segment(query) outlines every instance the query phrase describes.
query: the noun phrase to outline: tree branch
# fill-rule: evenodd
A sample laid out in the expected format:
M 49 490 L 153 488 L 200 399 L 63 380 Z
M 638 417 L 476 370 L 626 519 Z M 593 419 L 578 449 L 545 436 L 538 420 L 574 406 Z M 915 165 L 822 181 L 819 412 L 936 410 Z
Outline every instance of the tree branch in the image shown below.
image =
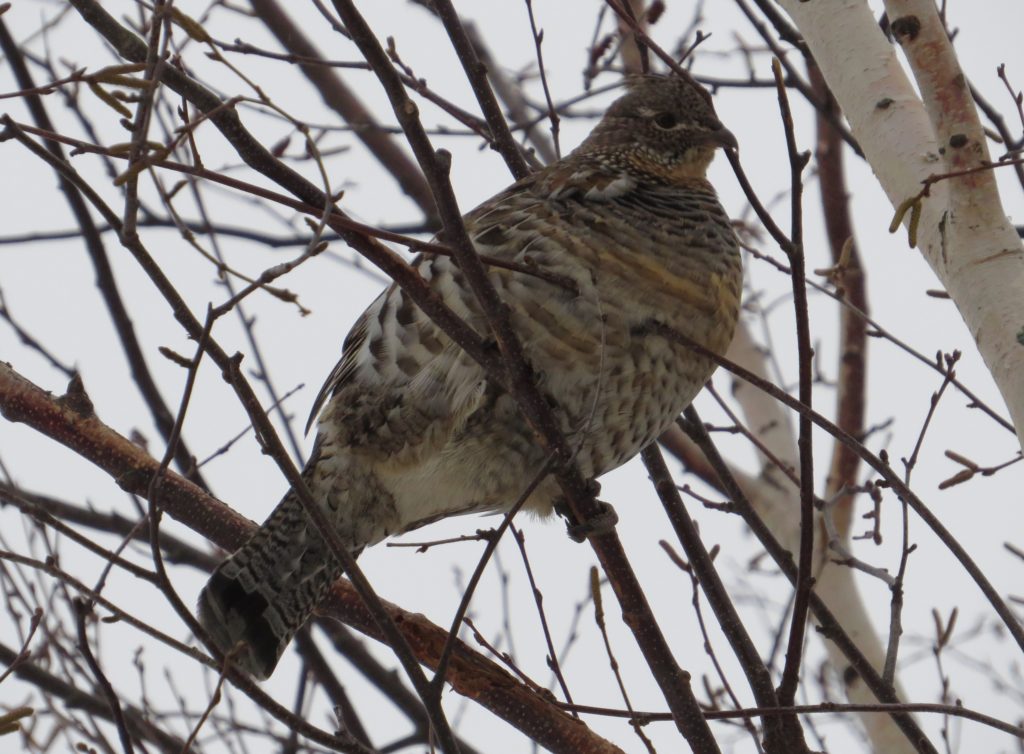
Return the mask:
M 56 398 L 17 374 L 11 367 L 0 362 L 0 413 L 10 421 L 23 423 L 61 443 L 108 473 L 123 490 L 145 497 L 160 463 L 138 446 L 103 424 L 91 411 L 81 411 L 82 395 L 75 392 Z M 509 674 L 458 640 L 449 668 L 448 681 L 457 692 L 473 699 L 551 751 L 568 753 L 583 751 L 611 754 L 620 750 L 512 678 Z M 256 525 L 179 475 L 169 471 L 161 476 L 160 504 L 167 514 L 229 551 L 242 545 Z M 419 615 L 409 613 L 392 604 L 383 603 L 419 660 L 430 667 L 435 667 L 449 633 Z M 337 581 L 319 610 L 382 642 L 384 637 L 350 582 L 344 579 Z

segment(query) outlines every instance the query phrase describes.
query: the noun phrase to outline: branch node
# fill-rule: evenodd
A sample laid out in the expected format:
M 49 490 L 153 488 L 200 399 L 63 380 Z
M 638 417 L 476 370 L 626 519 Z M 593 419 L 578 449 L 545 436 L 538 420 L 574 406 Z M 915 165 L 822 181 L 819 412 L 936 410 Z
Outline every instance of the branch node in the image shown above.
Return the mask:
M 58 403 L 64 408 L 67 408 L 83 418 L 91 418 L 95 417 L 95 413 L 93 403 L 85 391 L 83 382 L 80 375 L 76 374 L 72 378 L 69 383 L 65 394 L 58 399 Z
M 916 16 L 908 15 L 893 20 L 890 27 L 893 34 L 898 43 L 902 45 L 908 42 L 913 42 L 917 37 L 921 29 L 921 22 Z

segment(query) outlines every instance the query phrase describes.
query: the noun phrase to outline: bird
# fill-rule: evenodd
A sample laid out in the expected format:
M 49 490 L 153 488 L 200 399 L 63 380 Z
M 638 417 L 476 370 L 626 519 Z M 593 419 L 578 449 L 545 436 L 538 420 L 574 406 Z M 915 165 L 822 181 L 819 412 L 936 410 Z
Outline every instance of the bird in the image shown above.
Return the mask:
M 626 76 L 624 90 L 577 149 L 514 183 L 464 216 L 466 230 L 481 258 L 505 263 L 488 267 L 488 275 L 509 314 L 539 389 L 548 401 L 583 478 L 592 479 L 625 463 L 667 429 L 712 376 L 714 361 L 644 325 L 653 321 L 679 332 L 715 353 L 726 352 L 741 308 L 742 271 L 738 239 L 706 173 L 717 148 L 736 149 L 736 139 L 717 117 L 710 94 L 691 77 L 678 74 Z M 517 503 L 543 518 L 563 506 L 558 483 L 551 474 L 535 483 L 547 457 L 513 398 L 427 316 L 398 285 L 392 284 L 366 309 L 345 338 L 340 359 L 314 402 L 311 418 L 318 417 L 315 443 L 302 477 L 342 544 L 354 555 L 384 539 L 456 514 L 507 512 Z M 293 636 L 309 617 L 343 569 L 291 490 L 249 540 L 217 567 L 199 597 L 198 618 L 216 649 L 257 679 L 268 679 Z M 411 265 L 448 306 L 485 339 L 489 325 L 458 264 L 447 254 L 423 253 Z

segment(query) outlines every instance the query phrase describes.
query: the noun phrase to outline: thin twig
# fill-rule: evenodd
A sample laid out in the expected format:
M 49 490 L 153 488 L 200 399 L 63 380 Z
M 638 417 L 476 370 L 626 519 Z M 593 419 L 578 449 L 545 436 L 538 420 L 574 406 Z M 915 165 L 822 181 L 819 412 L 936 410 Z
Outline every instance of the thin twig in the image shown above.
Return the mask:
M 433 0 L 434 9 L 444 26 L 476 97 L 492 134 L 494 147 L 502 156 L 514 178 L 519 179 L 529 174 L 530 170 L 510 130 L 488 81 L 486 68 L 482 65 L 453 5 L 450 0 Z M 440 201 L 436 186 L 431 184 L 435 199 Z M 368 56 L 369 62 L 379 76 L 380 70 Z M 336 1 L 335 5 L 343 19 L 345 15 Z
M 65 701 L 69 707 L 73 706 L 99 719 L 113 720 L 111 710 L 106 700 L 75 686 L 67 679 L 51 673 L 33 662 L 25 661 L 18 664 L 15 670 L 17 676 L 48 694 Z M 181 754 L 184 750 L 184 741 L 156 726 L 143 711 L 131 705 L 125 705 L 124 712 L 127 725 L 137 740 L 149 742 L 164 754 Z M 14 650 L 0 643 L 0 662 L 11 663 L 17 659 L 18 655 Z
M 552 99 L 542 53 L 543 30 L 538 31 L 535 20 L 532 0 L 525 0 L 535 46 L 539 74 L 548 109 L 548 116 L 551 126 L 551 133 L 556 159 L 561 159 L 561 151 L 559 139 L 560 121 L 558 113 Z
M 742 706 L 732 687 L 715 651 L 701 605 L 701 586 L 693 568 L 679 555 L 666 540 L 661 540 L 659 544 L 669 558 L 678 568 L 689 576 L 691 587 L 691 602 L 702 638 L 705 652 L 711 662 L 722 688 L 736 709 Z M 758 754 L 764 754 L 764 748 L 761 743 L 761 734 L 751 718 L 743 718 L 743 726 L 749 733 Z M 720 550 L 716 544 L 708 554 L 714 560 Z M 768 687 L 774 693 L 769 675 Z M 713 700 L 717 696 L 709 694 Z
M 534 598 L 548 653 L 547 663 L 558 683 L 567 702 L 572 704 L 572 697 L 562 671 L 557 654 L 555 650 L 547 618 L 543 606 L 543 596 L 537 584 L 525 547 L 525 535 L 513 525 L 512 532 L 523 562 L 524 567 Z
M 785 576 L 796 586 L 798 579 L 797 568 L 790 553 L 781 545 L 758 515 L 750 502 L 736 483 L 727 465 L 710 439 L 695 409 L 691 406 L 684 411 L 685 420 L 682 427 L 699 446 L 714 468 L 737 510 Z M 845 631 L 840 623 L 820 598 L 812 592 L 810 596 L 810 607 L 820 625 L 819 631 L 827 638 L 833 641 L 849 662 L 851 668 L 864 680 L 865 684 L 881 702 L 898 704 L 899 700 L 893 687 L 884 683 L 879 674 Z M 938 754 L 910 714 L 894 710 L 891 717 L 919 754 Z M 744 379 L 756 377 L 752 383 L 759 387 L 770 384 L 730 363 L 727 367 L 735 373 L 742 370 Z M 687 339 L 690 347 L 709 355 L 714 353 Z M 719 356 L 712 356 L 723 367 L 727 360 Z M 799 405 L 797 401 L 790 399 L 793 405 Z M 777 389 L 778 395 L 786 395 Z
M 251 0 L 252 10 L 263 22 L 266 28 L 290 54 L 308 80 L 318 91 L 326 104 L 340 114 L 346 121 L 354 126 L 354 133 L 399 185 L 404 193 L 414 201 L 428 221 L 435 221 L 436 211 L 430 189 L 418 168 L 407 156 L 393 139 L 379 128 L 373 116 L 354 93 L 335 72 L 331 70 L 320 52 L 308 37 L 276 0 Z M 365 62 L 359 62 L 359 67 L 366 68 Z
M 149 368 L 126 307 L 117 285 L 107 253 L 90 212 L 81 194 L 70 181 L 58 173 L 62 194 L 67 202 L 79 227 L 79 234 L 96 272 L 98 287 L 103 298 L 132 372 L 132 376 L 160 434 L 166 439 L 173 424 L 173 418 Z M 34 88 L 34 82 L 26 64 L 22 49 L 13 40 L 4 21 L 0 17 L 0 49 L 20 86 L 26 89 Z M 45 131 L 51 132 L 55 130 L 41 98 L 33 93 L 24 100 L 34 122 Z M 207 483 L 194 467 L 194 460 L 185 443 L 179 443 L 179 453 L 175 460 L 179 470 L 202 487 L 208 489 Z M 47 140 L 46 147 L 56 159 L 64 160 L 64 152 L 54 140 Z M 140 56 L 139 63 L 146 57 Z
M 779 701 L 784 707 L 794 704 L 798 683 L 811 590 L 814 582 L 813 571 L 814 535 L 815 530 L 812 425 L 807 414 L 800 414 L 797 443 L 800 463 L 800 540 L 798 562 L 798 574 L 785 662 L 778 691 Z M 811 347 L 804 268 L 802 201 L 802 172 L 811 154 L 797 152 L 793 120 L 786 90 L 782 82 L 782 69 L 776 58 L 773 66 L 790 164 L 791 182 L 791 228 L 789 249 L 785 249 L 789 258 L 792 271 L 793 302 L 796 322 L 799 372 L 799 399 L 810 412 L 812 405 L 813 383 L 812 367 L 814 355 Z
M 88 600 L 81 598 L 76 598 L 73 603 L 75 609 L 78 638 L 78 645 L 106 700 L 119 735 L 124 754 L 134 754 L 134 749 L 123 711 L 117 694 L 99 665 L 90 647 L 86 629 L 86 619 L 92 612 L 92 605 Z
M 591 567 L 590 574 L 591 597 L 594 609 L 594 619 L 602 639 L 609 665 L 627 710 L 632 710 L 632 705 L 620 671 L 620 665 L 613 650 L 608 634 L 605 618 L 599 573 L 597 567 Z M 649 754 L 654 754 L 653 744 L 643 731 L 635 719 L 631 719 L 630 723 L 635 733 L 644 745 Z
M 641 330 L 660 333 L 672 341 L 681 343 L 714 361 L 719 365 L 800 414 L 808 416 L 818 426 L 830 435 L 851 447 L 863 461 L 877 472 L 899 497 L 906 499 L 914 510 L 956 558 L 985 596 L 1019 647 L 1024 651 L 1024 628 L 1001 596 L 966 550 L 914 492 L 906 486 L 887 460 L 887 454 L 876 455 L 866 448 L 863 443 L 820 414 L 809 409 L 796 399 L 772 384 L 739 365 L 706 348 L 684 334 L 660 323 L 651 322 Z
M 661 454 L 655 444 L 645 447 L 641 455 L 671 525 L 688 559 L 694 575 L 698 579 L 719 624 L 739 662 L 758 706 L 776 707 L 780 705 L 771 677 L 733 604 L 714 566 L 712 558 L 701 540 L 695 524 L 687 511 Z M 809 752 L 805 743 L 798 719 L 794 716 L 764 720 L 765 748 L 771 754 Z
M 749 708 L 733 710 L 715 710 L 706 712 L 709 719 L 720 720 L 742 717 L 751 717 L 793 714 L 841 714 L 851 712 L 871 712 L 884 714 L 903 713 L 926 713 L 948 715 L 974 721 L 1019 738 L 1024 738 L 1024 727 L 1008 723 L 985 713 L 970 709 L 958 704 L 914 703 L 869 703 L 863 704 L 825 702 L 818 704 L 807 704 L 776 708 Z M 622 710 L 593 706 L 575 705 L 572 709 L 581 713 L 610 717 L 631 718 L 635 717 L 644 721 L 665 721 L 670 719 L 669 713 L 663 713 Z
M 455 642 L 476 588 L 491 557 L 495 551 L 503 535 L 511 525 L 515 516 L 540 484 L 546 479 L 552 468 L 552 461 L 548 458 L 505 515 L 502 522 L 495 531 L 494 535 L 487 538 L 487 543 L 470 579 L 465 587 L 454 617 L 431 684 L 432 691 L 436 696 L 436 703 L 440 703 L 441 696 L 446 678 L 446 671 L 455 647 Z

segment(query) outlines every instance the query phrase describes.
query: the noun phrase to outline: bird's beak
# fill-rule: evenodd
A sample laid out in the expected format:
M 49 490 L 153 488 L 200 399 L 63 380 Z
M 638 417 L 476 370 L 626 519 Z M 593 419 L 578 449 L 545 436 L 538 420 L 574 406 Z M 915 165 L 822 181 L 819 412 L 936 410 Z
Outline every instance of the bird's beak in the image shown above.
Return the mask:
M 727 149 L 738 150 L 738 143 L 733 133 L 719 123 L 719 127 L 707 133 L 706 138 L 708 143 Z

